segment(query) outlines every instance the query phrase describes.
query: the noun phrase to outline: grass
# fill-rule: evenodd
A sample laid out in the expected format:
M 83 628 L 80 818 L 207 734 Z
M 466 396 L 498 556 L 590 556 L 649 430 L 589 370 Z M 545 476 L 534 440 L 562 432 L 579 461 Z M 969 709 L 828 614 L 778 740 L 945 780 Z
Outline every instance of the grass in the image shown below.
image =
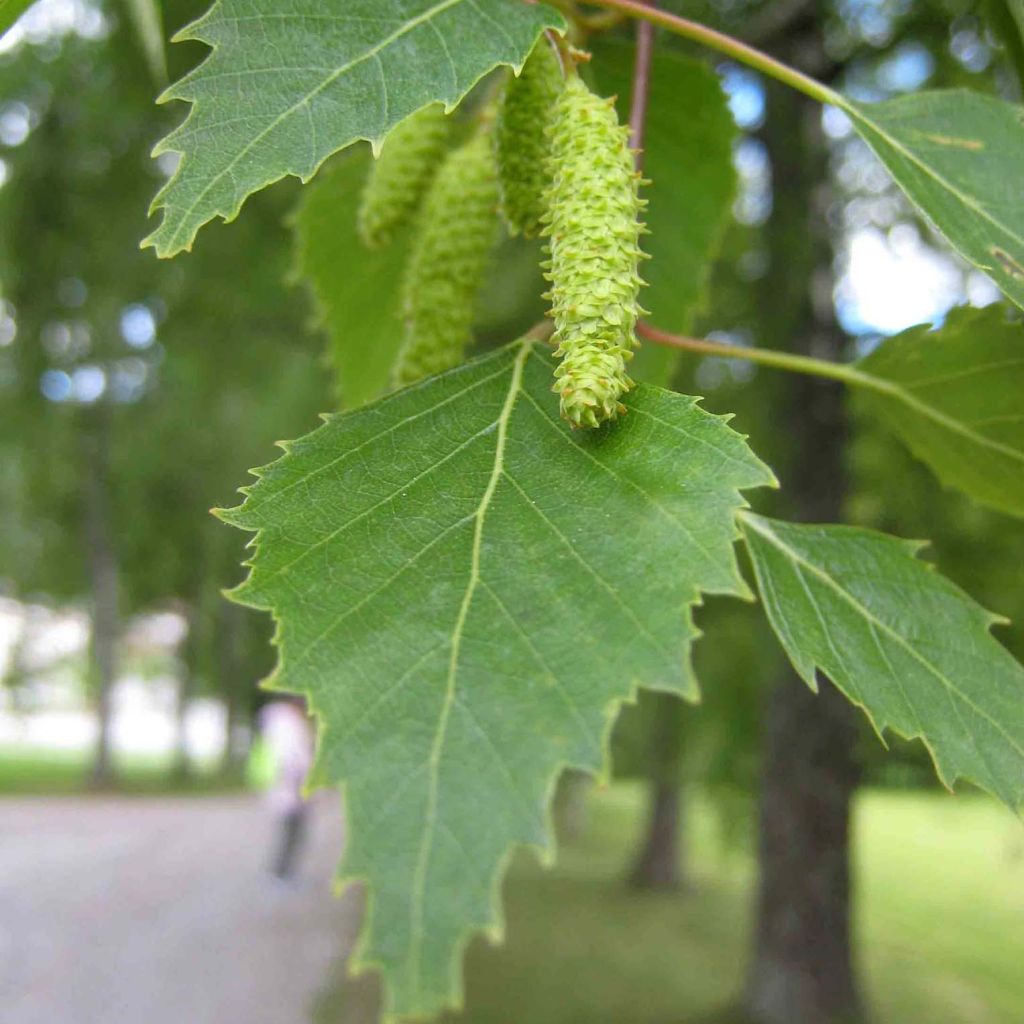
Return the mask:
M 590 827 L 584 839 L 562 851 L 556 869 L 544 871 L 524 855 L 517 859 L 505 887 L 507 944 L 497 949 L 475 940 L 467 957 L 465 1013 L 445 1017 L 446 1024 L 508 1024 L 725 1024 L 735 1019 L 728 1011 L 741 987 L 749 934 L 755 865 L 744 844 L 724 843 L 711 809 L 698 801 L 690 807 L 690 893 L 645 895 L 626 888 L 621 881 L 641 822 L 642 793 L 636 786 L 619 784 L 593 798 Z M 867 792 L 858 801 L 855 820 L 856 926 L 863 978 L 874 1024 L 1021 1024 L 1024 1013 L 1024 827 L 994 803 L 982 797 L 919 793 Z M 369 979 L 345 982 L 342 970 L 319 1007 L 318 1024 L 363 1024 Z
M 34 796 L 72 795 L 89 791 L 90 754 L 86 751 L 45 750 L 26 746 L 0 746 L 0 797 L 25 795 Z M 114 763 L 116 779 L 112 788 L 117 792 L 144 795 L 220 792 L 237 787 L 238 783 L 224 778 L 203 765 L 186 779 L 173 776 L 170 757 L 116 757 Z

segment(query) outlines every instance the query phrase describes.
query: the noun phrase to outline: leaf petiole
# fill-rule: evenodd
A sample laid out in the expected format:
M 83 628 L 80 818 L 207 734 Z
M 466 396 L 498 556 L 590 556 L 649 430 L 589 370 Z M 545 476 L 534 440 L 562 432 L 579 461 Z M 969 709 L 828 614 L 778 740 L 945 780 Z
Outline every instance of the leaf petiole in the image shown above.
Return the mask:
M 680 36 L 708 46 L 793 88 L 822 103 L 846 107 L 846 101 L 841 95 L 816 80 L 735 38 L 694 21 L 670 13 L 649 5 L 641 0 L 587 0 L 594 5 L 658 25 Z
M 637 327 L 637 334 L 643 339 L 653 343 L 682 350 L 724 358 L 745 360 L 777 369 L 841 381 L 852 386 L 868 387 L 879 390 L 879 381 L 849 365 L 764 348 L 734 346 L 725 343 L 673 334 L 641 321 Z

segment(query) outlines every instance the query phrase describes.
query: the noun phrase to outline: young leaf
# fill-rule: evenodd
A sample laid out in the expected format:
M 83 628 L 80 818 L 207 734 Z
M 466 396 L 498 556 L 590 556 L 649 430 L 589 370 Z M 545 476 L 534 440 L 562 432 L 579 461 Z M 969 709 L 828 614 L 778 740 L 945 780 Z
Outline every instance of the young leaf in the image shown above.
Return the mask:
M 154 210 L 163 209 L 163 222 L 144 242 L 166 257 L 190 247 L 198 229 L 216 216 L 233 220 L 248 195 L 289 174 L 308 180 L 328 156 L 362 138 L 378 146 L 393 127 L 420 107 L 439 100 L 452 109 L 481 77 L 500 64 L 521 66 L 543 28 L 564 28 L 562 17 L 544 4 L 525 4 L 517 0 L 406 0 L 401 4 L 382 4 L 377 0 L 256 0 L 218 0 L 208 13 L 175 37 L 203 41 L 214 49 L 203 63 L 164 93 L 163 99 L 181 99 L 193 104 L 186 121 L 159 144 L 155 152 L 180 152 L 181 165 L 153 202 Z
M 744 513 L 740 520 L 769 619 L 796 671 L 814 690 L 816 666 L 868 715 L 879 734 L 888 727 L 905 737 L 920 738 L 930 751 L 940 778 L 949 787 L 959 778 L 971 779 L 1019 811 L 1024 804 L 1024 670 L 989 632 L 992 623 L 1002 621 L 982 608 L 958 588 L 914 556 L 921 545 L 854 527 L 794 525 Z
M 377 965 L 384 974 L 390 1018 L 432 1014 L 461 1000 L 460 952 L 473 929 L 501 936 L 498 882 L 513 843 L 553 846 L 547 804 L 555 778 L 565 765 L 602 772 L 608 731 L 618 706 L 642 686 L 697 697 L 688 654 L 695 632 L 689 612 L 704 592 L 743 593 L 732 550 L 741 488 L 772 484 L 773 476 L 723 420 L 701 411 L 694 399 L 643 386 L 628 394 L 629 413 L 611 428 L 573 431 L 559 419 L 551 353 L 526 340 L 339 417 L 288 447 L 285 457 L 261 470 L 242 507 L 222 514 L 227 521 L 257 533 L 249 578 L 235 593 L 238 600 L 274 612 L 280 656 L 274 686 L 307 694 L 321 725 L 315 782 L 344 782 L 350 831 L 342 875 L 367 880 L 372 895 L 356 966 Z
M 1019 170 L 1024 164 L 1024 108 L 967 89 L 915 93 L 871 105 L 845 99 L 842 107 L 850 116 L 854 126 L 890 171 L 897 183 L 964 257 L 988 273 L 1010 299 L 1024 307 L 1024 217 Z
M 978 501 L 1019 517 L 1024 514 L 1024 324 L 1007 320 L 1005 309 L 997 304 L 983 309 L 960 308 L 952 311 L 943 327 L 933 332 L 926 326 L 915 327 L 886 341 L 856 365 L 858 372 L 869 377 L 863 400 L 925 462 L 945 484 L 959 488 Z
M 358 406 L 379 396 L 388 388 L 393 361 L 401 345 L 403 329 L 399 313 L 402 272 L 409 246 L 404 232 L 388 246 L 368 251 L 357 238 L 356 219 L 361 187 L 370 163 L 369 151 L 348 154 L 323 170 L 301 194 L 293 220 L 296 277 L 308 281 L 317 307 L 317 325 L 325 329 L 339 397 L 347 407 Z

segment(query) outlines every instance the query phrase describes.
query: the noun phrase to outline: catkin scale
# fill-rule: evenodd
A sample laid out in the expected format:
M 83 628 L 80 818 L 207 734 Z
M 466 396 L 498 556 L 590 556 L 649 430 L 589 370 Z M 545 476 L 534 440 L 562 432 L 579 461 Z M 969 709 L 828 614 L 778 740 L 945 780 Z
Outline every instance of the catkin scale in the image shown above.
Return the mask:
M 496 237 L 498 188 L 496 166 L 492 140 L 483 131 L 448 155 L 427 192 L 420 213 L 419 228 L 406 270 L 403 299 L 406 333 L 394 373 L 394 384 L 401 386 L 457 365 L 461 361 L 471 331 L 476 297 L 486 271 L 488 255 Z
M 546 278 L 553 284 L 547 296 L 551 300 L 560 365 L 556 368 L 554 389 L 559 395 L 562 416 L 572 425 L 596 427 L 625 411 L 619 399 L 633 386 L 625 367 L 636 345 L 635 326 L 641 313 L 639 263 L 644 256 L 638 243 L 644 227 L 639 217 L 645 204 L 638 194 L 640 180 L 628 142 L 628 130 L 619 124 L 612 101 L 595 96 L 576 75 L 568 81 L 558 101 L 550 130 L 550 178 L 543 232 L 549 237 Z
M 547 39 L 542 37 L 526 62 L 520 75 L 509 79 L 502 94 L 495 131 L 495 143 L 498 163 L 502 213 L 512 233 L 531 238 L 541 234 L 548 178 L 550 142 L 547 128 L 552 118 L 556 103 L 565 83 L 560 59 Z
M 366 246 L 375 248 L 388 244 L 398 228 L 409 220 L 414 213 L 442 157 L 449 134 L 448 121 L 441 104 L 434 103 L 421 109 L 397 125 L 387 137 L 378 157 L 372 166 L 363 191 L 357 218 L 358 233 Z

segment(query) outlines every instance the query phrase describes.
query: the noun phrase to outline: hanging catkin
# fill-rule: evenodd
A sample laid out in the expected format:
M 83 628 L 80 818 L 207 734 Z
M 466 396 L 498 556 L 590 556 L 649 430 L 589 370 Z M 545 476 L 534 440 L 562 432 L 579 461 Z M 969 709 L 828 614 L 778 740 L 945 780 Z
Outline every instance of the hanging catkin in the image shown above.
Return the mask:
M 597 426 L 624 411 L 620 397 L 633 386 L 624 368 L 636 344 L 634 329 L 641 310 L 637 300 L 642 282 L 639 275 L 642 200 L 638 196 L 640 180 L 628 142 L 628 129 L 619 125 L 612 100 L 596 97 L 577 76 L 572 76 L 561 94 L 551 128 L 550 182 L 544 233 L 549 237 L 547 270 L 560 362 L 555 374 L 562 416 L 574 426 Z
M 363 193 L 358 215 L 358 229 L 361 239 L 368 247 L 375 248 L 390 243 L 396 229 L 411 218 L 440 163 L 448 136 L 448 122 L 442 105 L 435 103 L 423 108 L 397 125 L 387 137 L 378 158 L 371 168 Z
M 513 234 L 520 232 L 529 238 L 541 233 L 549 168 L 550 139 L 547 129 L 552 119 L 556 103 L 565 83 L 560 59 L 548 39 L 542 36 L 518 77 L 509 78 L 502 95 L 495 134 L 498 161 L 502 212 Z
M 497 173 L 492 141 L 487 133 L 481 132 L 446 158 L 427 192 L 420 214 L 419 231 L 407 266 L 404 294 L 406 337 L 394 373 L 395 384 L 404 385 L 450 368 L 461 362 L 470 335 L 476 297 L 487 268 L 487 259 L 496 235 Z

